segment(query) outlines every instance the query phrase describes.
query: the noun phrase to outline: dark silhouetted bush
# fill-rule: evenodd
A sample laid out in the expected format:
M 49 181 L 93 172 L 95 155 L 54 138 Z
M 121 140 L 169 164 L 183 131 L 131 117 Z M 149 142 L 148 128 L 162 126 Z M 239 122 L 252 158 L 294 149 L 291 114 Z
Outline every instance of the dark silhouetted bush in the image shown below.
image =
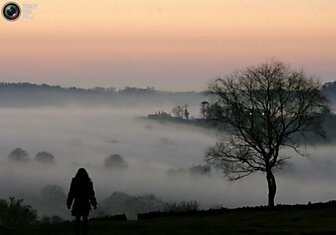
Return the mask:
M 12 228 L 20 226 L 29 224 L 35 222 L 37 218 L 37 213 L 31 206 L 23 204 L 23 199 L 15 199 L 14 197 L 10 197 L 8 202 L 8 200 L 1 199 L 0 202 L 0 224 L 8 228 Z
M 101 217 L 107 215 L 126 214 L 128 219 L 136 219 L 138 213 L 142 213 L 154 211 L 162 210 L 165 204 L 162 200 L 152 195 L 135 196 L 131 196 L 125 193 L 119 192 L 114 192 L 111 196 L 105 199 L 100 202 L 100 207 L 97 212 L 95 210 L 96 215 Z
M 199 210 L 199 203 L 195 201 L 185 201 L 181 202 L 178 203 L 176 202 L 171 203 L 167 203 L 164 207 L 163 211 L 168 212 L 186 212 L 195 211 Z
M 96 218 L 90 219 L 92 221 L 111 221 L 109 220 L 118 221 L 126 221 L 127 219 L 127 218 L 126 214 L 118 214 L 116 215 L 108 216 L 104 216 Z

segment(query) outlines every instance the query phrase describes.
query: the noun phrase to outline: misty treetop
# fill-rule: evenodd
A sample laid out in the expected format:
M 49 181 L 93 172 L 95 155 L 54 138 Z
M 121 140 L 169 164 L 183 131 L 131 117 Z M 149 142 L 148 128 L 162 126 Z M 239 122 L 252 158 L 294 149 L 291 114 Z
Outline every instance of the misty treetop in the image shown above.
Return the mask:
M 10 197 L 9 200 L 1 199 L 0 200 L 0 225 L 2 225 L 6 227 L 7 228 L 15 228 L 19 226 L 23 226 L 37 221 L 37 212 L 30 205 L 26 205 L 23 201 L 23 199 L 17 199 L 14 197 Z
M 25 162 L 29 161 L 29 154 L 24 150 L 20 148 L 17 148 L 15 149 L 10 153 L 8 157 L 10 161 L 17 162 Z
M 41 195 L 42 199 L 49 203 L 54 204 L 63 205 L 67 198 L 67 196 L 63 188 L 57 185 L 47 185 L 41 189 Z
M 16 163 L 26 163 L 30 161 L 29 155 L 27 151 L 22 149 L 23 148 L 15 148 L 8 156 L 8 158 L 11 162 Z M 42 152 L 38 152 L 35 156 L 35 161 L 38 162 L 45 164 L 50 164 L 55 163 L 55 156 L 52 154 L 44 151 Z
M 227 123 L 229 136 L 227 140 L 219 140 L 215 146 L 208 151 L 206 158 L 207 162 L 222 170 L 229 179 L 234 180 L 245 177 L 255 172 L 265 172 L 269 191 L 268 204 L 273 207 L 276 190 L 276 182 L 273 172 L 274 168 L 280 169 L 289 157 L 283 154 L 282 149 L 289 148 L 302 155 L 301 147 L 302 142 L 297 137 L 305 138 L 307 133 L 312 132 L 323 135 L 322 121 L 323 113 L 328 111 L 328 105 L 326 97 L 322 93 L 322 87 L 320 83 L 305 75 L 302 70 L 296 71 L 278 61 L 271 61 L 255 67 L 250 67 L 225 77 L 217 79 L 209 84 L 207 94 L 215 99 L 213 113 L 208 115 L 217 121 Z
M 122 156 L 118 154 L 112 154 L 105 158 L 104 165 L 105 167 L 115 169 L 123 169 L 128 167 L 128 164 Z
M 40 152 L 36 154 L 35 159 L 35 160 L 39 162 L 48 164 L 51 163 L 55 163 L 55 156 L 53 154 L 46 152 Z

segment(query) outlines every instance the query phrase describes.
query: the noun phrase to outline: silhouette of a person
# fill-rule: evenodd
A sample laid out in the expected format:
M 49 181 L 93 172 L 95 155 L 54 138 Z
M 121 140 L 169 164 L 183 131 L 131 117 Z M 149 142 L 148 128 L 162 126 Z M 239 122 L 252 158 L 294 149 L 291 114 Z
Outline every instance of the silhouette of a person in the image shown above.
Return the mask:
M 75 227 L 76 235 L 80 235 L 80 228 L 81 216 L 83 219 L 83 223 L 82 234 L 85 235 L 87 234 L 88 226 L 88 219 L 89 213 L 91 209 L 91 204 L 96 210 L 97 206 L 97 202 L 95 197 L 95 193 L 93 188 L 93 184 L 87 172 L 84 168 L 80 168 L 77 172 L 75 176 L 72 180 L 67 200 L 67 207 L 70 209 L 72 205 L 72 216 L 76 216 L 75 223 Z

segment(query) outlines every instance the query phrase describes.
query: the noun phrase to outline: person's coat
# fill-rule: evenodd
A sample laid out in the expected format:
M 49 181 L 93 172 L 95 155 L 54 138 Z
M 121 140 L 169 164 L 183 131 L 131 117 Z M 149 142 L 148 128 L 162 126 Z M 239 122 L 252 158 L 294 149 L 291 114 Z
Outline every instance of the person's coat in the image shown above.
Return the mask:
M 77 179 L 76 177 L 72 179 L 72 180 L 67 200 L 67 205 L 70 210 L 72 204 L 72 215 L 75 216 L 88 216 L 91 209 L 91 204 L 95 209 L 97 205 L 96 197 L 95 199 L 95 194 L 92 181 L 88 178 L 89 179 Z

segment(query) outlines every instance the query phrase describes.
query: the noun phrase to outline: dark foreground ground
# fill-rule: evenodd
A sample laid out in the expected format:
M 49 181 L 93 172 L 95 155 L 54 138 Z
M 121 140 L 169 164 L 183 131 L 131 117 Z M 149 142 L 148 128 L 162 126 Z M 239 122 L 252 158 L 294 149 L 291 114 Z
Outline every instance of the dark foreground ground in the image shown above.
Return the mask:
M 209 213 L 189 215 L 173 215 L 135 221 L 115 221 L 108 219 L 90 221 L 90 228 L 89 235 L 103 235 L 107 234 L 112 235 L 194 235 L 231 234 L 256 234 L 260 235 L 265 234 L 311 234 L 336 234 L 336 207 L 333 205 L 320 208 L 315 206 L 285 207 L 268 210 L 264 208 L 225 210 Z M 53 225 L 31 225 L 27 227 L 10 230 L 4 230 L 0 229 L 0 234 L 37 235 L 52 235 L 57 234 L 64 235 L 73 234 L 73 224 L 69 222 Z

